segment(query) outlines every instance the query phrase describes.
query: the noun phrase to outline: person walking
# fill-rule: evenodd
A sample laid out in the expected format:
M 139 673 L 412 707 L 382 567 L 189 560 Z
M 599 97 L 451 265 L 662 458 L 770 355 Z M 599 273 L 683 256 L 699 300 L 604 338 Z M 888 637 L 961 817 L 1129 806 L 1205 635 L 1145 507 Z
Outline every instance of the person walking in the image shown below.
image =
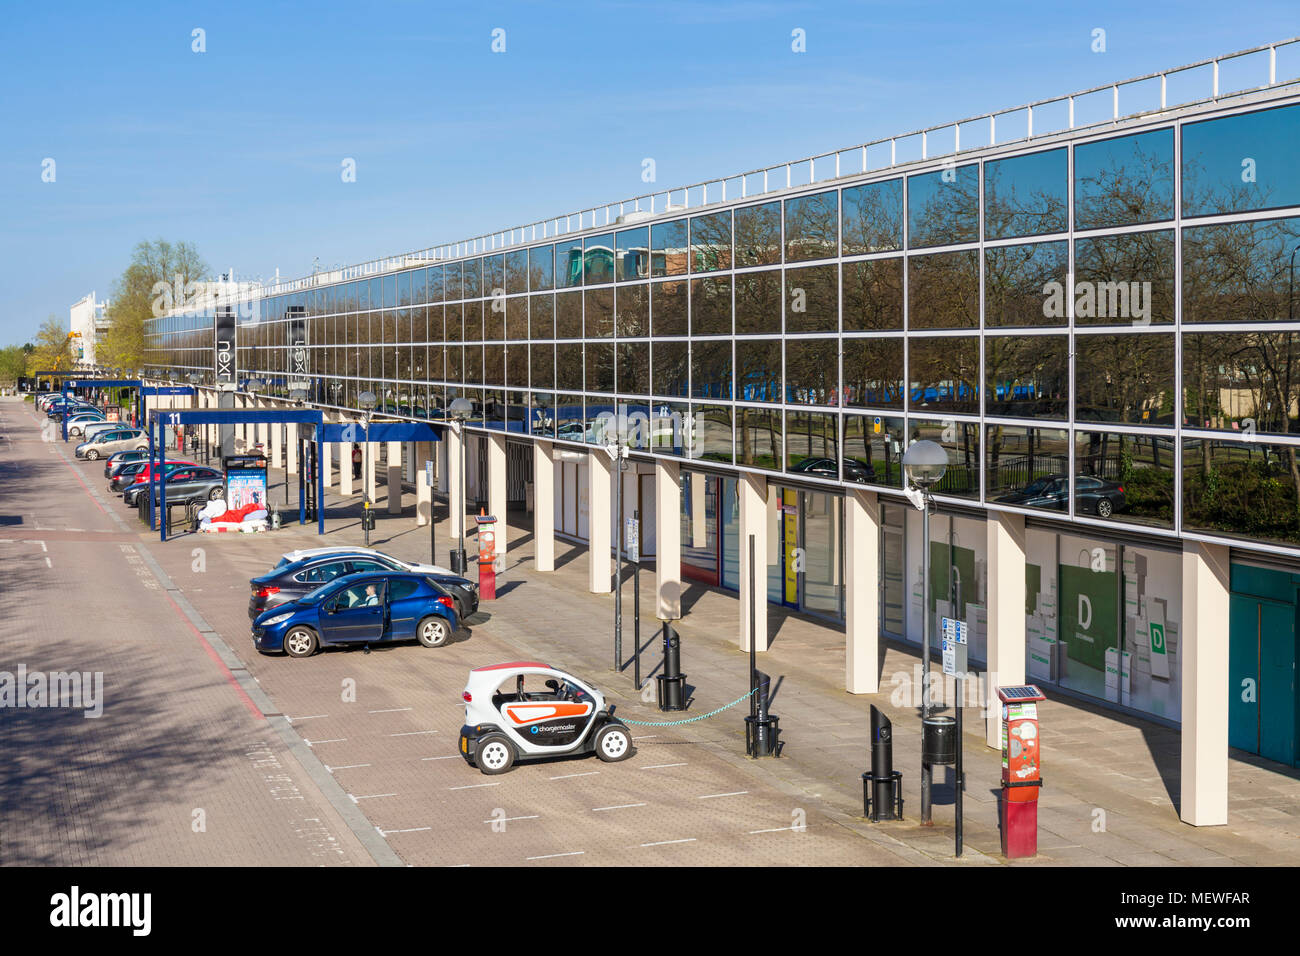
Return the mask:
M 352 455 L 353 479 L 361 479 L 362 461 L 362 452 L 358 444 L 353 444 Z

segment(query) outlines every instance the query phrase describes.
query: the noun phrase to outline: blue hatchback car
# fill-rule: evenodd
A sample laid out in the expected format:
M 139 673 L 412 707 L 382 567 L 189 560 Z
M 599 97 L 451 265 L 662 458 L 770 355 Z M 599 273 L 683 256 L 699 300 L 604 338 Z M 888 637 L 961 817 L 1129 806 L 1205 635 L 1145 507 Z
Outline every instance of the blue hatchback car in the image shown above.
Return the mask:
M 327 645 L 364 645 L 417 639 L 426 648 L 445 645 L 458 628 L 453 599 L 434 581 L 421 573 L 382 573 L 358 573 L 340 577 L 294 601 L 282 604 L 261 613 L 252 624 L 252 639 L 257 650 L 266 653 L 282 651 L 292 657 L 308 657 Z

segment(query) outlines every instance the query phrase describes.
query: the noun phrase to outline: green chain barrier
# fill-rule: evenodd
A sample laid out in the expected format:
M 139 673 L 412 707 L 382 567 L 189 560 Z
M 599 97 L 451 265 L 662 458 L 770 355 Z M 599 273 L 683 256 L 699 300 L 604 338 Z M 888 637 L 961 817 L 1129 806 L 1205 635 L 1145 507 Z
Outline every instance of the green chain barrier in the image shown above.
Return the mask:
M 700 715 L 680 720 L 661 722 L 651 722 L 635 720 L 617 715 L 616 719 L 626 724 L 653 727 L 664 727 L 688 724 L 708 718 L 724 711 L 742 702 L 769 682 L 765 682 L 730 703 L 707 713 Z

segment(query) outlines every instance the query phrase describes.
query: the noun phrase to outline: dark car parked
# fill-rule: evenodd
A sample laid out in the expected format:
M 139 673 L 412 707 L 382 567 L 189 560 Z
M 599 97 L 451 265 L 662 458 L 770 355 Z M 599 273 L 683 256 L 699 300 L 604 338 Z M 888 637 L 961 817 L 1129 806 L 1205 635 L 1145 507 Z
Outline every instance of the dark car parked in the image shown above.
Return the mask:
M 181 466 L 167 476 L 166 490 L 167 502 L 172 503 L 220 499 L 226 495 L 226 475 L 221 471 L 203 466 Z M 158 485 L 147 482 L 127 486 L 123 493 L 124 502 L 129 507 L 136 507 L 142 494 L 152 487 L 155 505 L 160 501 L 160 489 Z
M 357 573 L 390 571 L 407 572 L 407 568 L 399 563 L 371 554 L 329 553 L 278 566 L 269 572 L 250 580 L 249 617 L 253 620 L 266 609 L 295 600 L 335 578 Z M 458 575 L 426 573 L 422 575 L 435 582 L 453 600 L 458 619 L 463 620 L 477 611 L 479 600 L 477 588 L 471 581 Z
M 141 474 L 145 472 L 149 465 L 147 451 L 143 453 L 146 457 L 142 460 L 124 463 L 114 470 L 110 475 L 109 491 L 114 494 L 123 494 L 125 490 L 138 482 Z M 170 483 L 172 474 L 178 469 L 197 467 L 197 463 L 182 461 L 167 461 L 166 468 Z
M 1094 514 L 1105 519 L 1127 507 L 1125 490 L 1122 485 L 1087 475 L 1077 475 L 1075 479 L 1076 514 Z M 1031 507 L 1069 510 L 1069 484 L 1067 476 L 1060 474 L 1042 476 L 1018 491 L 998 497 L 997 502 Z
M 838 479 L 836 462 L 832 458 L 814 457 L 805 459 L 788 469 L 793 473 L 801 473 L 829 479 Z M 873 468 L 865 463 L 845 458 L 843 462 L 843 480 L 866 483 L 878 480 Z
M 115 453 L 105 461 L 104 477 L 112 479 L 116 470 L 129 463 L 146 462 L 149 454 L 147 450 L 143 451 L 133 449 Z

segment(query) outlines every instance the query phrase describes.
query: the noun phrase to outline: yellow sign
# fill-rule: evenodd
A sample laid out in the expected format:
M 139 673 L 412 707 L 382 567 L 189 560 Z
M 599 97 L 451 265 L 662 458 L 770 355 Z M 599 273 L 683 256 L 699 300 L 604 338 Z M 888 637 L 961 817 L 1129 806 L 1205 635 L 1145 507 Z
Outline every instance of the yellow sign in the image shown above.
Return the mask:
M 798 548 L 798 491 L 785 489 L 782 493 L 784 572 L 784 600 L 787 604 L 796 605 L 798 600 L 797 552 Z

